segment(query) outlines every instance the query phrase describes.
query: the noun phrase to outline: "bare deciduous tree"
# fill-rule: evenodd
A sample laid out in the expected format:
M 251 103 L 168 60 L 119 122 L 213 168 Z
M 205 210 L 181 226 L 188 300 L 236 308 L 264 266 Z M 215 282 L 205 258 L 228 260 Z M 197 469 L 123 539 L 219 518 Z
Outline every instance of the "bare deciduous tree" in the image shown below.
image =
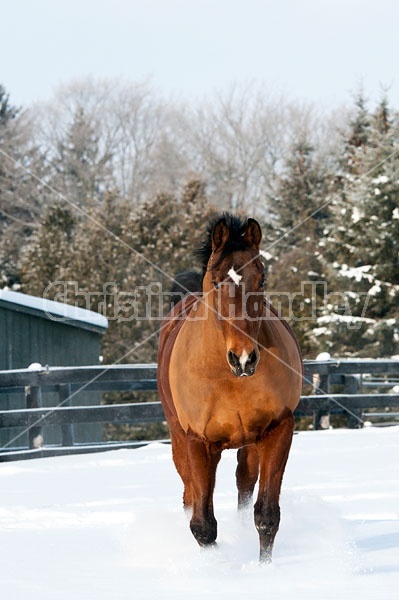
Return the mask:
M 59 191 L 73 193 L 65 184 L 68 178 L 72 178 L 74 185 L 84 186 L 91 171 L 92 179 L 86 190 L 94 194 L 117 187 L 125 198 L 136 204 L 148 198 L 161 189 L 167 189 L 176 182 L 175 171 L 180 169 L 180 159 L 177 147 L 173 140 L 173 111 L 167 102 L 158 98 L 148 83 L 128 83 L 118 80 L 101 80 L 85 79 L 60 87 L 51 101 L 35 108 L 37 129 L 36 133 L 54 171 L 54 185 L 61 187 Z M 98 182 L 93 184 L 94 177 Z
M 186 134 L 190 141 L 192 155 L 191 161 L 199 175 L 207 182 L 209 197 L 220 206 L 232 210 L 248 211 L 261 216 L 270 211 L 269 201 L 273 196 L 276 177 L 293 139 L 305 128 L 311 128 L 312 116 L 311 107 L 299 104 L 275 95 L 267 94 L 261 89 L 254 89 L 250 87 L 243 89 L 233 86 L 227 94 L 217 96 L 215 100 L 201 105 L 192 111 L 189 119 L 186 123 Z

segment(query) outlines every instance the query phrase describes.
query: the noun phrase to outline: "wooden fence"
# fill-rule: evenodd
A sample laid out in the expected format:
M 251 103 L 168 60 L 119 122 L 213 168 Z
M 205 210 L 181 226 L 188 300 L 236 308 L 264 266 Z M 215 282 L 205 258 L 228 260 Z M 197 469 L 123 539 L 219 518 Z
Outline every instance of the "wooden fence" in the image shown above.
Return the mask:
M 58 367 L 0 371 L 0 428 L 21 428 L 22 432 L 28 433 L 28 447 L 18 444 L 19 435 L 0 448 L 0 461 L 85 452 L 93 452 L 124 447 L 137 447 L 148 442 L 107 442 L 80 444 L 74 443 L 74 424 L 88 423 L 139 424 L 165 421 L 160 402 L 147 402 L 85 406 L 79 406 L 79 392 L 97 392 L 156 391 L 156 364 L 130 364 L 128 365 L 76 367 Z M 324 361 L 304 361 L 304 392 L 297 410 L 297 415 L 312 415 L 315 429 L 328 427 L 330 415 L 338 413 L 346 416 L 349 427 L 361 427 L 366 419 L 389 417 L 391 424 L 399 417 L 399 413 L 391 411 L 399 406 L 399 369 L 399 360 L 330 360 Z M 46 446 L 43 431 L 43 425 L 60 425 L 62 441 L 60 445 Z M 2 395 L 22 394 L 26 397 L 26 408 L 3 410 L 2 405 Z M 57 401 L 52 407 L 43 407 L 43 394 L 56 394 Z

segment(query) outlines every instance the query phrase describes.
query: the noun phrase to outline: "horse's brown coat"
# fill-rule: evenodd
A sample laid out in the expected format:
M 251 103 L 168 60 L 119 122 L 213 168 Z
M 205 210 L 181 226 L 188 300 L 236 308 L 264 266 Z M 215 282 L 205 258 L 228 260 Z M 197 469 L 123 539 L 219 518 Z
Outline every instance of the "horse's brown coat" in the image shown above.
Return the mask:
M 241 448 L 238 457 L 237 480 L 240 507 L 251 498 L 255 483 L 259 475 L 259 493 L 255 508 L 255 522 L 260 535 L 261 560 L 270 561 L 272 547 L 279 521 L 279 492 L 293 433 L 293 411 L 298 404 L 302 382 L 302 363 L 300 351 L 293 332 L 257 290 L 262 268 L 257 258 L 261 233 L 256 221 L 249 220 L 243 234 L 248 247 L 224 256 L 223 251 L 233 233 L 222 218 L 213 231 L 213 251 L 203 283 L 204 297 L 190 295 L 183 300 L 184 309 L 182 315 L 182 302 L 177 305 L 163 324 L 159 347 L 158 368 L 159 391 L 170 429 L 174 461 L 185 485 L 184 502 L 194 510 L 190 528 L 200 545 L 213 544 L 216 538 L 216 522 L 213 512 L 213 493 L 216 469 L 222 450 L 226 448 Z M 234 284 L 227 290 L 214 289 L 214 285 L 224 281 L 231 266 L 240 272 L 243 285 L 255 296 L 245 305 L 246 313 L 254 318 L 230 318 L 230 303 L 235 302 L 236 315 L 242 315 L 244 306 L 239 294 L 240 284 Z M 235 376 L 231 363 L 226 358 L 229 352 L 243 360 L 252 353 L 257 357 L 255 372 L 249 376 Z

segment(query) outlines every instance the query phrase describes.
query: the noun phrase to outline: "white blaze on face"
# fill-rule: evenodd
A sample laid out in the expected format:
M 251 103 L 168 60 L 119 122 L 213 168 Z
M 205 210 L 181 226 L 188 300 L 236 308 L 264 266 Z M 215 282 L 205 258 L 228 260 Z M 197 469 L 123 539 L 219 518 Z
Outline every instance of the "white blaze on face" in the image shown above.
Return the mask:
M 248 353 L 244 350 L 243 351 L 239 359 L 241 367 L 243 371 L 245 370 L 245 366 L 247 361 L 249 357 Z
M 238 286 L 239 285 L 242 278 L 242 276 L 237 273 L 234 268 L 233 266 L 228 272 L 228 274 L 235 284 L 236 285 Z

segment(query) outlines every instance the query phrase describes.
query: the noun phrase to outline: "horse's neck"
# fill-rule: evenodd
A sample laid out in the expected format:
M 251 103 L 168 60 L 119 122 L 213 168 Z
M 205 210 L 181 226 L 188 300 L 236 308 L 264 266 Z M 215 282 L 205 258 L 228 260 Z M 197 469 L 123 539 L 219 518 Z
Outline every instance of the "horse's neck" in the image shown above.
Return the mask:
M 199 304 L 196 316 L 195 325 L 197 330 L 196 335 L 198 335 L 203 343 L 202 342 L 202 347 L 208 352 L 221 350 L 224 355 L 225 351 L 224 339 L 216 311 L 204 301 Z

